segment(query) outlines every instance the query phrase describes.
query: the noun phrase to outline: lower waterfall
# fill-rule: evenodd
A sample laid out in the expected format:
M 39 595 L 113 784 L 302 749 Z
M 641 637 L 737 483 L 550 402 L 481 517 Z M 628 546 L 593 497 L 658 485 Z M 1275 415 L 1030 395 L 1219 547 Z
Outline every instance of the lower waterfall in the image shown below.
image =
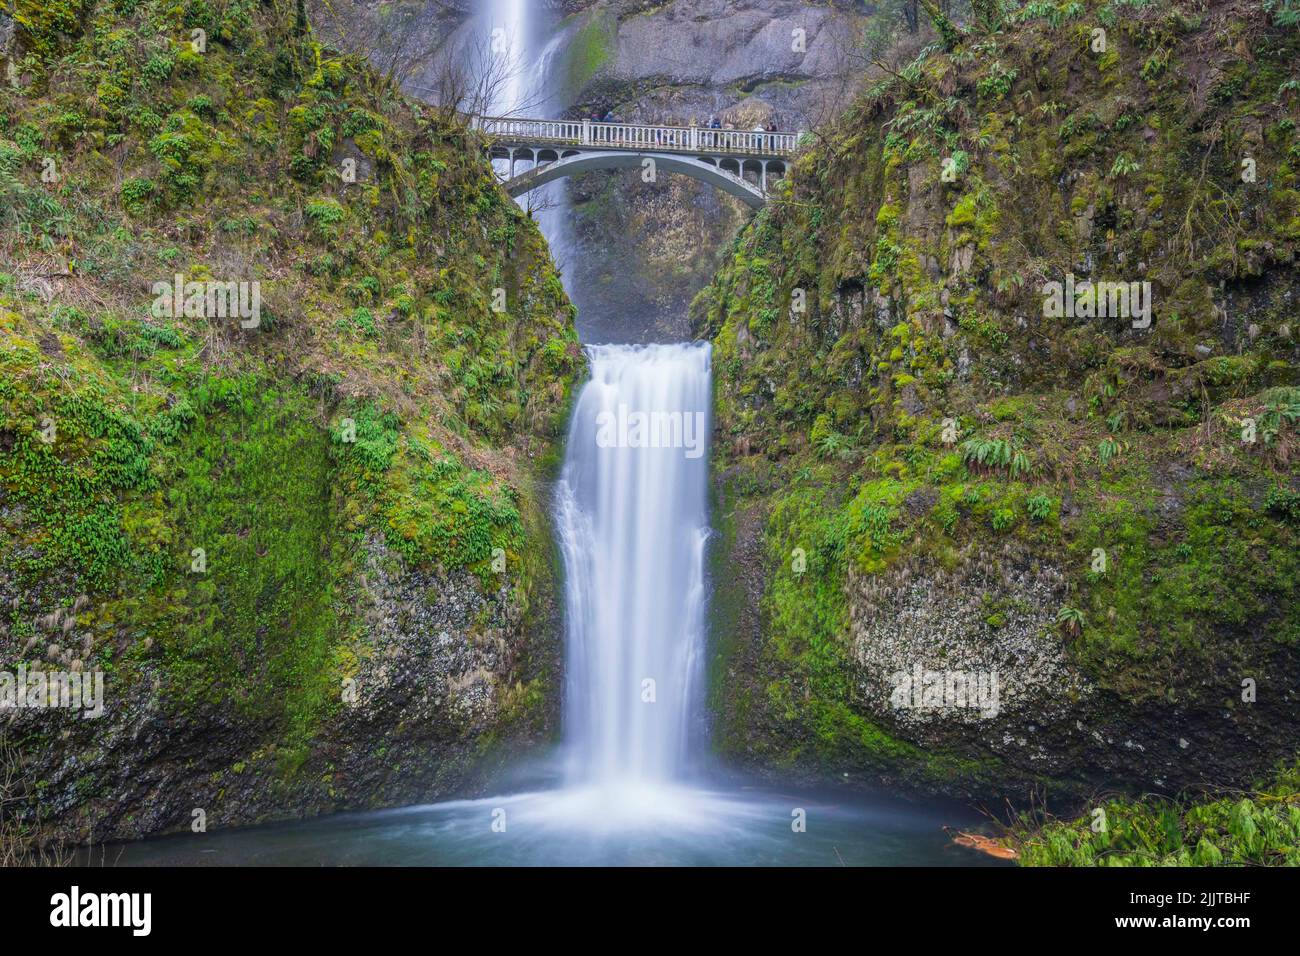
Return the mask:
M 710 396 L 709 345 L 591 346 L 591 376 L 574 406 L 557 506 L 557 524 L 566 570 L 567 674 L 565 693 L 565 727 L 572 783 L 666 782 L 680 775 L 685 759 L 691 715 L 697 702 L 704 627 L 704 551 L 707 535 L 707 443 Z

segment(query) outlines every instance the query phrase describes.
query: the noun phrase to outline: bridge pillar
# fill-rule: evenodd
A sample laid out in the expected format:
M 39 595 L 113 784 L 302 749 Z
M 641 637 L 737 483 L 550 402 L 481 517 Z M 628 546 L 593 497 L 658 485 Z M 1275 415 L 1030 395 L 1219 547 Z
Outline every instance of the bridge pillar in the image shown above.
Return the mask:
M 591 122 L 588 117 L 584 117 L 582 124 L 581 144 L 586 145 L 591 145 Z
M 694 119 L 692 117 L 690 128 L 690 147 L 693 151 L 698 150 L 699 146 L 698 142 L 699 138 L 699 131 Z
M 760 180 L 762 192 L 766 195 L 767 191 L 767 179 L 768 161 L 764 159 L 761 163 L 761 171 Z

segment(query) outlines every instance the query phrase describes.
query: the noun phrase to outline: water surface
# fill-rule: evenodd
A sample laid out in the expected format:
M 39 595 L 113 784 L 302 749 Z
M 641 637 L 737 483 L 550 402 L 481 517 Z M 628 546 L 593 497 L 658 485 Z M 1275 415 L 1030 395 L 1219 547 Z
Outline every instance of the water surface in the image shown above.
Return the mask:
M 749 787 L 709 788 L 669 785 L 660 787 L 565 787 L 371 813 L 338 815 L 305 822 L 159 838 L 95 849 L 91 858 L 111 865 L 418 866 L 482 865 L 565 866 L 730 865 L 734 866 L 999 865 L 999 861 L 952 844 L 942 827 L 978 825 L 973 812 L 952 806 L 910 804 L 888 798 L 844 793 L 809 795 Z M 795 810 L 804 810 L 805 832 L 795 832 Z

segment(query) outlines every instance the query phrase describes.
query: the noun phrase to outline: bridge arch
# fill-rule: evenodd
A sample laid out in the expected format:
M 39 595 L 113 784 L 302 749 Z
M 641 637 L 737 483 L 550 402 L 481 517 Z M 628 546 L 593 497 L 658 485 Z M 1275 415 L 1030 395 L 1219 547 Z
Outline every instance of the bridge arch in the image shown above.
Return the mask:
M 707 157 L 649 151 L 615 150 L 595 150 L 515 149 L 508 152 L 497 146 L 492 152 L 494 157 L 511 160 L 512 172 L 503 184 L 510 196 L 517 197 L 557 179 L 592 170 L 642 168 L 646 159 L 654 160 L 656 169 L 691 176 L 742 200 L 753 209 L 761 209 L 765 204 L 766 176 L 785 173 L 784 163 L 776 161 L 722 159 L 718 162 Z M 531 161 L 536 165 L 524 172 L 513 174 L 513 164 L 520 160 Z M 744 172 L 753 172 L 761 176 L 761 185 L 755 185 L 744 178 Z

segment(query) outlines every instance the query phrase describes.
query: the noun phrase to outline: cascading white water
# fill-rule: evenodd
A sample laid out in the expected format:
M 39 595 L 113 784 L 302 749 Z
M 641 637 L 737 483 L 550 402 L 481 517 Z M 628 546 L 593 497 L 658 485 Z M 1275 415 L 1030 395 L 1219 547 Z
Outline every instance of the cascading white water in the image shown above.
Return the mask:
M 681 771 L 694 702 L 704 625 L 704 550 L 707 533 L 707 443 L 710 397 L 710 348 L 706 345 L 590 346 L 591 378 L 581 391 L 574 410 L 558 496 L 557 523 L 566 565 L 567 669 L 565 716 L 573 782 L 591 784 L 668 782 Z
M 671 781 L 682 769 L 704 624 L 703 554 L 707 528 L 705 443 L 710 399 L 709 348 L 703 345 L 664 345 L 647 347 L 595 346 L 589 348 L 593 378 L 583 387 L 574 410 L 558 498 L 557 522 L 567 570 L 565 727 L 570 759 L 569 783 L 576 785 L 635 784 Z M 491 0 L 485 12 L 485 39 L 505 61 L 507 76 L 491 106 L 499 115 L 510 115 L 535 102 L 560 110 L 548 87 L 550 65 L 567 38 L 558 32 L 535 54 L 529 51 L 539 31 L 530 19 L 529 0 Z M 618 416 L 621 408 L 626 415 L 660 415 L 654 422 L 681 426 L 679 447 L 621 447 L 622 441 L 599 442 L 602 418 Z M 566 245 L 563 186 L 549 185 L 537 218 L 558 262 Z M 684 447 L 688 431 L 695 447 Z
M 486 44 L 487 54 L 478 60 L 490 73 L 487 82 L 493 95 L 487 110 L 497 116 L 532 115 L 560 115 L 567 104 L 560 101 L 551 82 L 551 69 L 557 55 L 563 49 L 568 37 L 563 31 L 555 33 L 538 52 L 534 46 L 554 18 L 544 9 L 530 10 L 530 0 L 490 0 L 480 22 L 482 34 L 478 42 Z M 519 203 L 533 212 L 548 243 L 553 258 L 563 273 L 571 254 L 567 201 L 563 183 L 555 182 L 546 185 L 519 199 Z M 503 175 L 509 170 L 509 161 L 497 159 L 493 162 L 499 174 Z M 526 169 L 530 160 L 517 160 L 519 170 Z
M 848 805 L 839 794 L 830 802 L 814 796 L 717 786 L 717 777 L 684 773 L 687 737 L 699 682 L 705 600 L 702 562 L 707 532 L 706 500 L 711 358 L 708 345 L 590 346 L 591 377 L 575 404 L 557 500 L 557 525 L 566 568 L 567 677 L 564 707 L 570 767 L 564 785 L 521 790 L 388 812 L 348 831 L 326 817 L 281 837 L 247 829 L 194 837 L 218 862 L 386 864 L 396 861 L 426 865 L 503 863 L 511 865 L 734 864 L 954 863 L 942 820 L 909 806 Z M 160 841 L 152 862 L 176 863 L 167 847 L 187 845 Z M 806 831 L 791 821 L 809 821 Z
M 498 116 L 510 115 L 523 107 L 531 85 L 526 68 L 526 54 L 529 30 L 529 0 L 490 0 L 485 12 L 487 29 L 485 40 L 489 46 L 489 56 L 483 61 L 489 65 L 492 73 L 488 80 L 493 98 L 490 108 Z

